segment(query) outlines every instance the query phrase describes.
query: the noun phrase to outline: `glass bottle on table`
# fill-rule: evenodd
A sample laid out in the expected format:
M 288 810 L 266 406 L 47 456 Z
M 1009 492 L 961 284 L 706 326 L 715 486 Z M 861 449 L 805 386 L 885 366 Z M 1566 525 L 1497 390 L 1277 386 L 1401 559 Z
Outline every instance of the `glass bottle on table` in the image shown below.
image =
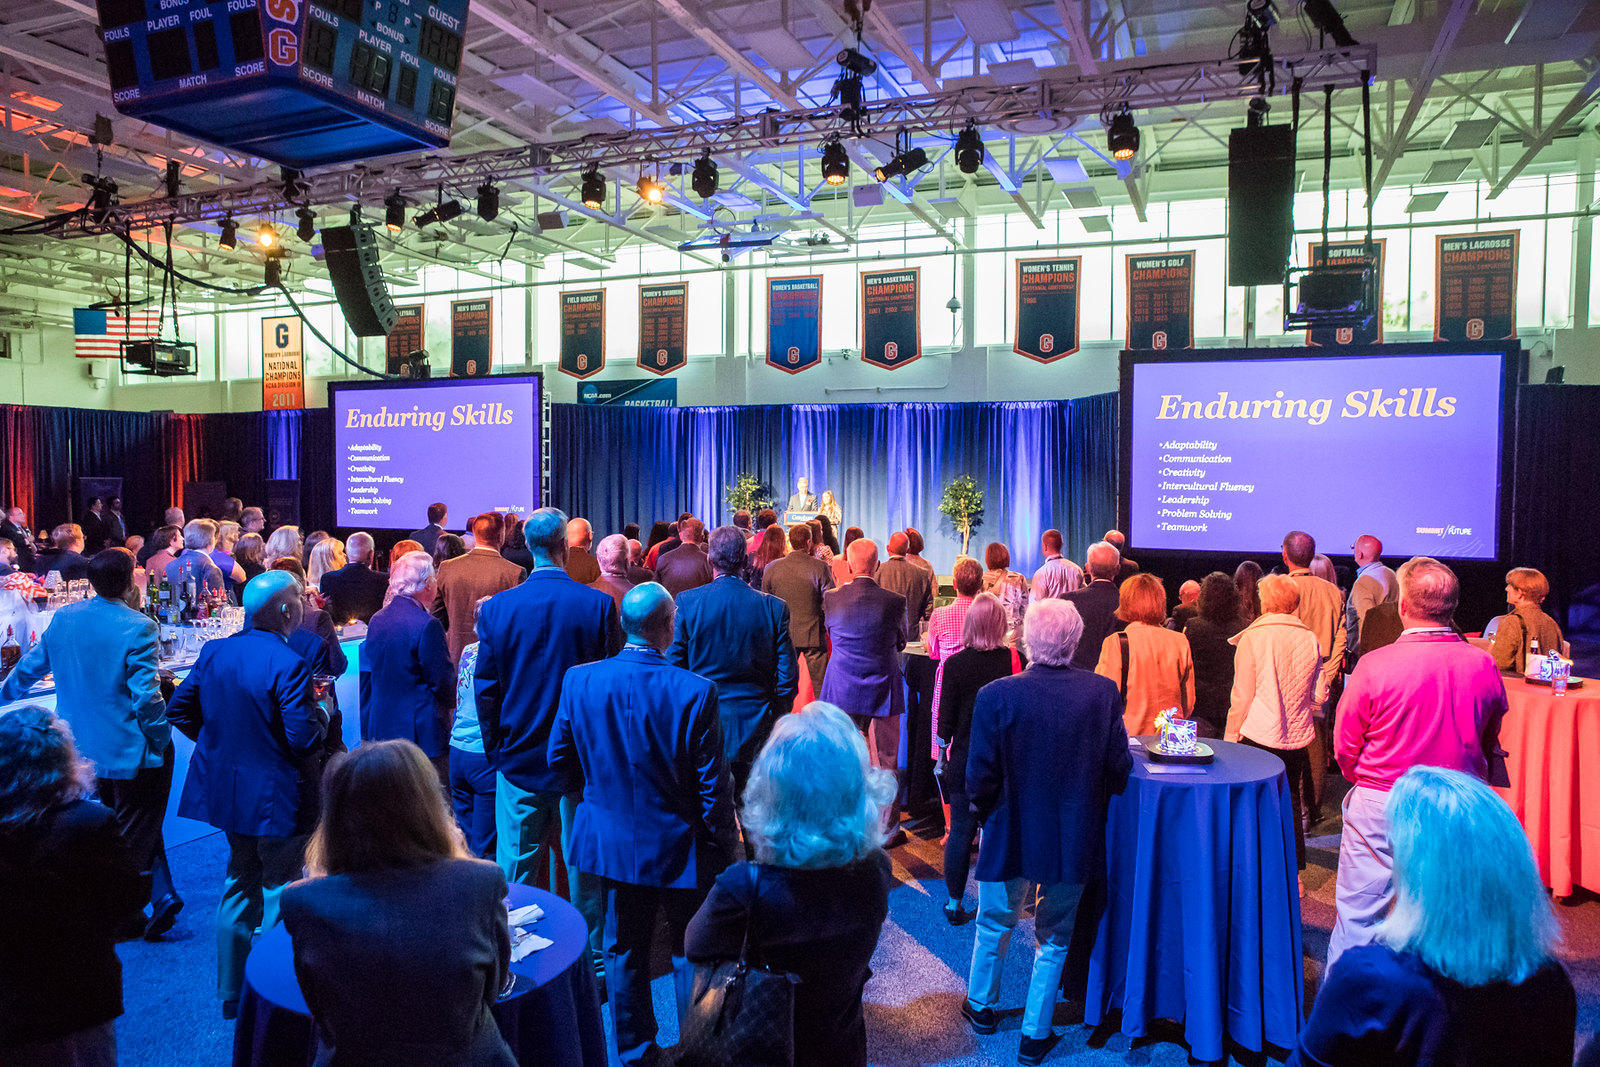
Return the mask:
M 1538 670 L 1541 652 L 1537 636 L 1530 636 L 1530 639 L 1524 671 L 1525 674 L 1535 674 Z
M 0 641 L 0 677 L 7 676 L 20 660 L 22 656 L 22 649 L 20 643 L 15 635 L 14 626 L 8 625 L 4 639 Z

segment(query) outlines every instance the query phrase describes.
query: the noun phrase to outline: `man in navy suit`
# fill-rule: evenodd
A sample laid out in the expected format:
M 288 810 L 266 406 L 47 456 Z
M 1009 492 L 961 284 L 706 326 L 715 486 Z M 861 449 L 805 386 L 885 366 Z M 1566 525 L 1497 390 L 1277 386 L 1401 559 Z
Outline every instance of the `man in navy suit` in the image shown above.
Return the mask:
M 360 656 L 359 691 L 363 740 L 404 739 L 416 743 L 435 765 L 443 783 L 448 783 L 449 737 L 456 695 L 456 675 L 448 654 L 444 626 L 428 611 L 437 591 L 437 580 L 431 558 L 415 550 L 400 557 L 391 570 L 390 585 L 396 592 L 389 605 L 373 616 Z
M 1086 559 L 1089 583 L 1060 597 L 1076 606 L 1083 623 L 1083 631 L 1072 660 L 1072 666 L 1092 671 L 1096 666 L 1104 639 L 1122 626 L 1116 616 L 1120 597 L 1117 579 L 1121 561 L 1119 552 L 1114 545 L 1102 540 L 1090 546 Z
M 666 911 L 680 1022 L 688 1003 L 692 973 L 685 960 L 684 932 L 718 874 L 735 859 L 737 846 L 732 788 L 724 756 L 717 687 L 713 682 L 671 665 L 665 653 L 673 641 L 674 603 L 663 586 L 646 582 L 623 597 L 622 622 L 628 645 L 613 659 L 574 667 L 566 673 L 548 751 L 549 767 L 583 792 L 570 839 L 569 863 L 602 880 L 604 900 L 604 951 L 618 1060 L 624 1065 L 656 1063 L 660 1053 L 650 987 L 656 912 Z
M 898 776 L 899 733 L 904 711 L 904 690 L 900 654 L 905 646 L 906 597 L 880 587 L 876 580 L 879 552 L 876 542 L 860 537 L 845 549 L 851 581 L 844 586 L 824 594 L 824 614 L 833 649 L 818 699 L 833 704 L 850 714 L 868 740 L 875 766 L 889 770 Z M 890 835 L 886 848 L 905 843 L 905 833 L 897 828 L 901 804 L 898 792 L 887 818 Z
M 179 814 L 211 824 L 226 833 L 230 851 L 218 917 L 218 992 L 226 1019 L 236 1016 L 245 962 L 255 929 L 276 924 L 278 890 L 301 875 L 304 842 L 316 818 L 317 758 L 328 722 L 313 696 L 311 664 L 289 646 L 287 637 L 299 627 L 304 611 L 299 585 L 289 572 L 270 571 L 251 580 L 244 589 L 243 606 L 251 627 L 224 640 L 208 642 L 167 708 L 170 724 L 196 743 L 180 801 Z
M 447 506 L 441 502 L 436 502 L 429 505 L 427 511 L 428 524 L 421 529 L 410 534 L 409 538 L 416 541 L 422 546 L 422 550 L 432 555 L 439 536 L 444 530 L 444 525 L 447 521 Z
M 327 609 L 334 621 L 341 624 L 357 620 L 367 624 L 382 607 L 388 584 L 386 576 L 373 569 L 375 550 L 373 538 L 366 532 L 356 532 L 348 538 L 346 544 L 348 563 L 343 567 L 322 575 L 319 591 L 328 599 Z
M 1132 764 L 1117 685 L 1072 663 L 1085 626 L 1076 608 L 1066 599 L 1046 599 L 1029 606 L 1023 627 L 1031 666 L 1023 673 L 991 683 L 979 690 L 974 707 L 966 773 L 967 789 L 984 828 L 975 875 L 980 886 L 977 930 L 964 1015 L 977 1033 L 994 1033 L 1003 962 L 1013 928 L 1028 904 L 1035 903 L 1037 950 L 1021 1030 L 1019 1063 L 1038 1064 L 1060 1038 L 1051 1030 L 1051 1017 L 1083 886 L 1103 874 L 1107 797 L 1124 789 Z
M 555 508 L 540 508 L 529 516 L 523 532 L 536 566 L 522 584 L 494 595 L 479 608 L 477 628 L 479 643 L 474 676 L 474 689 L 486 756 L 495 769 L 497 858 L 509 881 L 531 884 L 547 859 L 545 850 L 558 839 L 568 857 L 570 896 L 589 923 L 591 949 L 598 965 L 600 903 L 597 884 L 570 861 L 570 828 L 578 797 L 566 795 L 565 778 L 548 766 L 547 758 L 550 736 L 562 691 L 562 679 L 570 667 L 599 660 L 616 652 L 623 642 L 615 605 L 609 595 L 576 582 L 564 571 L 568 517 Z
M 777 717 L 791 710 L 796 690 L 796 666 L 791 640 L 788 608 L 780 598 L 753 590 L 740 576 L 747 564 L 747 545 L 742 529 L 729 526 L 715 529 L 709 539 L 709 561 L 717 577 L 708 585 L 684 591 L 678 598 L 676 633 L 668 656 L 674 664 L 712 681 L 716 685 L 725 753 L 734 777 L 736 793 L 741 793 L 751 765 Z

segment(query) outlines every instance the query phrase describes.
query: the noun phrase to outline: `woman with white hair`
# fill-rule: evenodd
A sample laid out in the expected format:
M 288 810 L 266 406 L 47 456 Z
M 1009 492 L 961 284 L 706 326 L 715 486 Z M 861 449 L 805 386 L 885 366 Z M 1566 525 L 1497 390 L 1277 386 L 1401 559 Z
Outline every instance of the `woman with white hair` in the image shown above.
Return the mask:
M 737 863 L 721 874 L 686 931 L 686 956 L 698 965 L 739 958 L 749 928 L 748 960 L 753 964 L 797 975 L 794 1004 L 795 1067 L 866 1067 L 866 1039 L 861 997 L 884 919 L 892 876 L 883 844 L 883 812 L 892 801 L 896 782 L 890 772 L 870 766 L 865 742 L 851 719 L 835 705 L 815 701 L 798 714 L 781 716 L 755 762 L 743 797 L 742 825 L 756 852 L 756 864 Z
M 444 627 L 430 612 L 439 586 L 432 559 L 426 552 L 414 551 L 401 556 L 391 567 L 389 583 L 394 599 L 371 618 L 361 654 L 359 676 L 361 735 L 364 740 L 402 739 L 413 742 L 429 757 L 446 789 L 449 785 L 448 755 L 456 692 L 456 674 L 448 654 Z
M 1332 966 L 1286 1067 L 1446 1064 L 1456 1067 L 1503 1065 L 1564 1067 L 1572 1061 L 1576 1015 L 1574 987 L 1556 955 L 1560 928 L 1539 877 L 1526 836 L 1509 807 L 1488 785 L 1460 771 L 1417 765 L 1398 779 L 1386 802 L 1396 899 L 1390 915 L 1376 928 L 1376 943 L 1346 949 Z
M 298 527 L 283 525 L 274 530 L 268 539 L 261 553 L 261 564 L 264 570 L 270 570 L 274 562 L 280 558 L 291 557 L 298 561 L 301 556 L 302 541 Z

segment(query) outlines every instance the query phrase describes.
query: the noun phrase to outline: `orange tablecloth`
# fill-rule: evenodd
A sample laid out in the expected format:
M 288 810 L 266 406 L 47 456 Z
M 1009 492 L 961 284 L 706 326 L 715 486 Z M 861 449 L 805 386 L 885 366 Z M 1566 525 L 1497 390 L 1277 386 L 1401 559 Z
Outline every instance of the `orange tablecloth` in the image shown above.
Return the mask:
M 1508 753 L 1509 788 L 1498 790 L 1511 807 L 1529 837 L 1543 882 L 1558 896 L 1570 896 L 1575 885 L 1600 893 L 1600 681 L 1590 680 L 1583 688 L 1569 690 L 1566 696 L 1556 697 L 1549 689 L 1508 677 L 1506 681 L 1509 709 L 1500 731 L 1500 744 Z

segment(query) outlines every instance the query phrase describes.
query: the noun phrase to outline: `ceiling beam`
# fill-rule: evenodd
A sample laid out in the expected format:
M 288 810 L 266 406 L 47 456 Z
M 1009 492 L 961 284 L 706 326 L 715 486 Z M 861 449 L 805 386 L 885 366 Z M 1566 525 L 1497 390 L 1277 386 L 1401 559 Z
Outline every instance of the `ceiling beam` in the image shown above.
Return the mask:
M 1527 144 L 1524 153 L 1500 177 L 1493 187 L 1486 195 L 1486 199 L 1493 200 L 1506 190 L 1509 186 L 1545 147 L 1549 145 L 1557 134 L 1590 103 L 1596 92 L 1600 90 L 1600 67 L 1597 67 L 1587 81 L 1552 120 Z
M 1411 93 L 1405 112 L 1393 131 L 1369 193 L 1369 199 L 1376 197 L 1386 181 L 1396 161 L 1403 155 L 1413 127 L 1420 115 L 1435 81 L 1443 71 L 1445 62 L 1458 35 L 1475 5 L 1473 0 L 1454 0 L 1441 23 L 1436 40 L 1416 80 L 1410 85 Z M 1390 82 L 1391 93 L 1395 82 Z

